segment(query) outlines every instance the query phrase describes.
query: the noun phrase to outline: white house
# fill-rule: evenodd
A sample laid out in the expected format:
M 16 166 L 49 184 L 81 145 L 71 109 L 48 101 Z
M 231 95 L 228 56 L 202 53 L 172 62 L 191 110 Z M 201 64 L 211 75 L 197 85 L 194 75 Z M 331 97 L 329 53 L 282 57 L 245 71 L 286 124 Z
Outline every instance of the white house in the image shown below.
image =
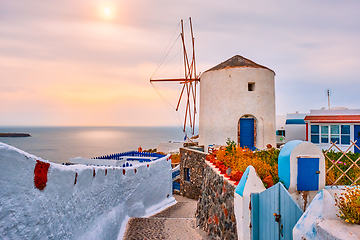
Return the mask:
M 305 141 L 306 139 L 306 124 L 304 120 L 304 118 L 309 114 L 301 113 L 293 113 L 291 114 L 287 114 L 286 118 L 285 125 L 286 143 L 287 142 L 294 140 L 300 140 Z
M 275 82 L 274 84 L 275 71 L 254 62 L 239 55 L 235 56 L 208 70 L 201 75 L 200 82 L 201 83 L 200 96 L 199 129 L 199 144 L 205 146 L 205 152 L 210 144 L 225 145 L 228 138 L 237 142 L 241 145 L 252 149 L 256 148 L 263 149 L 269 144 L 276 147 L 275 110 Z
M 321 149 L 328 149 L 332 142 L 336 142 L 339 148 L 343 150 L 347 150 L 350 146 L 352 141 L 357 141 L 356 145 L 360 147 L 360 109 L 335 108 L 337 109 L 325 110 L 310 110 L 310 114 L 305 117 L 304 120 L 306 124 L 306 141 L 310 141 L 315 144 Z M 360 153 L 359 149 L 353 146 L 349 151 Z

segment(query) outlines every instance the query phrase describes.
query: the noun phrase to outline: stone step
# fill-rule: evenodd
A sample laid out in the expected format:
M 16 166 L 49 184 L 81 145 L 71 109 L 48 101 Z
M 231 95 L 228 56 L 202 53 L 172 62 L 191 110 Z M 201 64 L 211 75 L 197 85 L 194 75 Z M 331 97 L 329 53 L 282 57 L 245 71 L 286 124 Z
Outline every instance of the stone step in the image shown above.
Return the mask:
M 174 195 L 177 201 L 177 203 L 159 213 L 147 218 L 130 218 L 127 224 L 125 233 L 123 237 L 124 240 L 153 239 L 188 240 L 188 239 L 192 240 L 213 239 L 206 234 L 203 230 L 196 228 L 196 221 L 195 214 L 198 201 Z
M 185 240 L 210 239 L 205 232 L 201 230 L 196 228 L 196 219 L 192 218 L 188 219 L 184 218 L 176 219 L 178 218 L 130 218 L 127 226 L 128 226 L 123 238 L 124 240 L 155 239 L 174 239 Z

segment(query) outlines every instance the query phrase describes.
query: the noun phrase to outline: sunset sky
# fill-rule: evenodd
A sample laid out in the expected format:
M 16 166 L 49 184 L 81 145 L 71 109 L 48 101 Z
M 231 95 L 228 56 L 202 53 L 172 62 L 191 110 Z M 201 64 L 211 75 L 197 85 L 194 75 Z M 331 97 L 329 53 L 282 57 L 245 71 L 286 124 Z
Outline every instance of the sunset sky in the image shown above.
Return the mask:
M 148 126 L 178 125 L 179 121 L 163 100 L 175 103 L 180 90 L 180 84 L 157 84 L 157 90 L 163 93 L 162 98 L 149 82 L 172 36 L 181 33 L 177 27 L 181 19 L 192 17 L 195 39 L 197 68 L 200 73 L 238 54 L 276 71 L 276 110 L 278 115 L 295 112 L 305 112 L 327 106 L 326 89 L 331 89 L 331 107 L 360 108 L 360 0 L 340 1 L 336 0 L 302 1 L 269 0 L 257 1 L 216 1 L 208 0 L 194 1 L 142 0 L 103 1 L 85 0 L 57 1 L 53 0 L 41 1 L 0 0 L 0 125 L 69 125 L 74 126 L 107 125 Z M 168 55 L 174 58 L 162 72 L 156 73 L 155 77 L 181 77 L 181 57 L 177 52 L 181 47 L 180 42 L 174 45 L 175 52 Z

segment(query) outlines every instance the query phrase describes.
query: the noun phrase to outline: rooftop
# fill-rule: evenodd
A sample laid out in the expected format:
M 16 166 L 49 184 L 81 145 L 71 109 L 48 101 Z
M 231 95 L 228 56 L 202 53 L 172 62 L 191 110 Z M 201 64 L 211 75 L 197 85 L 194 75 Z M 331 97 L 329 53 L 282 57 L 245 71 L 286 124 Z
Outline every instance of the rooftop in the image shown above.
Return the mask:
M 244 57 L 239 55 L 236 55 L 231 58 L 219 64 L 214 67 L 207 70 L 206 72 L 210 71 L 223 69 L 228 68 L 249 67 L 252 68 L 262 68 L 267 69 L 271 71 L 275 74 L 275 72 L 269 68 L 266 67 L 258 64 Z

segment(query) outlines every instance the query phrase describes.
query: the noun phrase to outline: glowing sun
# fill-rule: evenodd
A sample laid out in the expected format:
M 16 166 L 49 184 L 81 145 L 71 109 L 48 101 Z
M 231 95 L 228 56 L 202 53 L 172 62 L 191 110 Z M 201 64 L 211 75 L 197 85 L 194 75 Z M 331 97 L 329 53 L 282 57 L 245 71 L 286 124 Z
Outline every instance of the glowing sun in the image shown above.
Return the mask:
M 103 10 L 104 15 L 110 17 L 112 13 L 111 9 L 109 7 L 105 7 Z

